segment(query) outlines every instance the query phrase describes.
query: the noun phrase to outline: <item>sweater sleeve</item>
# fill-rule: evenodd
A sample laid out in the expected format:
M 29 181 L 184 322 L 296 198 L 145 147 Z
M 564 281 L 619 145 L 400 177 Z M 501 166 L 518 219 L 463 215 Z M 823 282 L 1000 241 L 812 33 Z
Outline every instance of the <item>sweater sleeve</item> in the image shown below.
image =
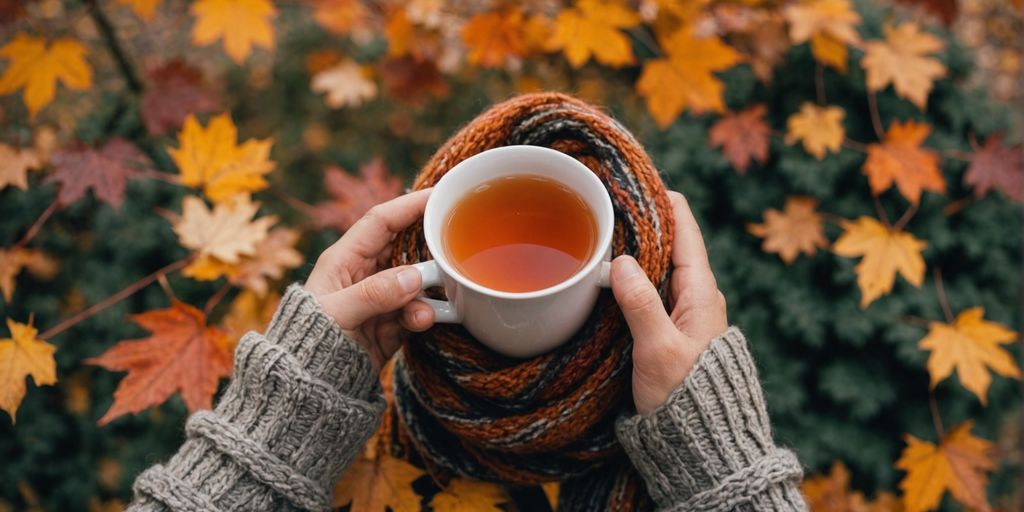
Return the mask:
M 794 454 L 774 444 L 761 388 L 753 361 L 742 333 L 734 326 L 714 340 L 701 356 L 691 373 L 662 406 L 644 416 L 621 417 L 616 423 L 617 436 L 645 482 L 648 490 L 661 511 L 806 511 L 807 507 L 799 491 L 802 467 Z
M 185 424 L 186 441 L 168 462 L 148 468 L 134 482 L 135 499 L 128 509 L 132 512 L 262 510 L 329 510 L 331 486 L 378 426 L 384 407 L 376 374 L 366 352 L 343 334 L 340 328 L 322 309 L 314 297 L 297 285 L 292 285 L 287 291 L 265 335 L 250 332 L 244 336 L 236 350 L 234 376 L 214 410 L 194 413 Z

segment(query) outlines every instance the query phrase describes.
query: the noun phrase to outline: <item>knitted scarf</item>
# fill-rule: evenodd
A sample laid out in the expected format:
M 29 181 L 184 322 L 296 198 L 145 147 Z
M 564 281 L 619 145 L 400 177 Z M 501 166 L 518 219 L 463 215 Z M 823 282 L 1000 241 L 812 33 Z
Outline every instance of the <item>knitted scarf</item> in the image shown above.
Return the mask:
M 610 291 L 603 291 L 585 326 L 563 345 L 546 354 L 527 359 L 513 359 L 488 350 L 459 325 L 438 325 L 408 341 L 398 354 L 386 385 L 390 398 L 380 438 L 387 451 L 424 468 L 442 485 L 455 474 L 508 485 L 526 485 L 560 480 L 559 511 L 634 511 L 654 509 L 641 480 L 615 438 L 614 419 L 631 408 L 631 336 Z M 549 147 L 573 156 L 595 173 L 605 184 L 613 202 L 616 221 L 612 255 L 632 254 L 653 281 L 663 288 L 670 270 L 670 252 L 673 221 L 664 185 L 644 149 L 623 126 L 596 108 L 564 94 L 545 93 L 520 96 L 490 108 L 445 142 L 415 179 L 414 190 L 432 186 L 454 165 L 479 152 L 501 146 L 523 144 Z M 431 259 L 419 224 L 397 235 L 392 262 L 398 266 Z

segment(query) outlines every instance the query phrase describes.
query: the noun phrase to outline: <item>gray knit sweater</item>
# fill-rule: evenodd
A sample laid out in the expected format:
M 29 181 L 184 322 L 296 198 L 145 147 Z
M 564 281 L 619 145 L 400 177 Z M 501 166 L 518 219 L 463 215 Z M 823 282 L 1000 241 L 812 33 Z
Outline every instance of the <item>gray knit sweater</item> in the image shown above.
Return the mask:
M 128 511 L 329 510 L 332 485 L 378 426 L 385 405 L 366 351 L 344 336 L 337 324 L 323 312 L 315 298 L 296 284 L 288 289 L 265 335 L 248 333 L 236 349 L 234 377 L 214 410 L 192 414 L 186 425 L 187 441 L 168 462 L 150 467 L 134 482 L 135 498 Z M 756 370 L 741 333 L 734 327 L 712 342 L 685 381 L 660 408 L 647 415 L 618 419 L 617 434 L 660 509 L 675 511 L 807 510 L 797 486 L 803 472 L 795 455 L 774 445 Z

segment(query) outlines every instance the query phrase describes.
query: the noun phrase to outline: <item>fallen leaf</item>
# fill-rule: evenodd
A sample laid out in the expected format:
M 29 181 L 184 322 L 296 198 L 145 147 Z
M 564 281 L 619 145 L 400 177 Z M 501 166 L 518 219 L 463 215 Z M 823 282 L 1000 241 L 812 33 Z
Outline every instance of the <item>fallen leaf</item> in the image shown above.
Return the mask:
M 367 22 L 369 13 L 361 0 L 320 0 L 314 3 L 314 19 L 317 23 L 331 32 L 338 35 L 345 35 Z
M 205 130 L 191 114 L 186 118 L 182 130 L 178 133 L 179 148 L 167 148 L 180 173 L 183 185 L 195 187 L 202 186 L 207 197 L 215 203 L 230 201 L 236 194 L 253 192 L 264 189 L 268 185 L 263 176 L 274 169 L 274 163 L 268 159 L 273 140 L 269 139 L 251 139 L 237 146 L 237 130 L 229 115 L 225 113 L 211 119 Z
M 23 269 L 27 269 L 32 275 L 42 279 L 51 279 L 59 270 L 59 263 L 53 258 L 42 251 L 33 249 L 16 248 L 11 250 L 0 249 L 0 293 L 5 303 L 10 303 L 15 289 L 16 278 Z
M 549 505 L 553 511 L 557 509 L 558 498 L 560 493 L 560 483 L 556 481 L 557 482 L 548 482 L 541 485 L 542 490 L 547 498 Z
M 69 376 L 64 376 L 61 382 L 61 386 L 65 407 L 71 413 L 82 416 L 88 414 L 91 409 L 92 405 L 91 391 L 92 387 L 87 370 L 81 369 L 76 371 Z
M 113 208 L 118 209 L 123 202 L 128 179 L 134 179 L 138 168 L 146 166 L 146 157 L 133 145 L 124 139 L 114 137 L 98 149 L 79 146 L 57 151 L 50 159 L 55 169 L 43 182 L 48 183 L 58 183 L 60 187 L 57 198 L 60 205 L 65 207 L 81 199 L 90 188 L 98 200 L 105 202 Z
M 271 215 L 252 220 L 259 208 L 259 204 L 250 202 L 246 196 L 232 204 L 217 204 L 211 212 L 200 198 L 193 196 L 186 196 L 183 201 L 183 215 L 173 226 L 182 246 L 194 250 L 201 256 L 213 257 L 225 263 L 232 264 L 240 264 L 242 256 L 253 256 L 256 248 L 267 236 L 269 228 L 277 221 L 276 217 Z
M 411 22 L 434 29 L 439 28 L 444 18 L 446 4 L 446 0 L 407 0 L 404 2 L 406 14 Z
M 449 86 L 442 76 L 436 63 L 432 60 L 422 60 L 407 56 L 400 58 L 389 58 L 378 64 L 377 71 L 384 89 L 388 95 L 396 99 L 410 103 L 419 104 L 431 97 L 438 98 L 446 96 L 449 92 Z
M 117 0 L 118 3 L 123 5 L 130 6 L 135 13 L 137 15 L 146 22 L 152 21 L 157 8 L 162 0 Z
M 996 134 L 987 138 L 983 146 L 971 155 L 969 166 L 964 176 L 964 182 L 974 187 L 974 192 L 977 197 L 982 197 L 993 189 L 998 189 L 1008 198 L 1017 202 L 1024 202 L 1024 156 L 1021 145 L 1009 147 L 1003 147 L 1003 134 Z
M 371 460 L 362 456 L 349 466 L 335 486 L 334 493 L 333 506 L 337 507 L 351 504 L 350 510 L 359 511 L 384 511 L 389 507 L 394 512 L 420 512 L 420 496 L 414 492 L 412 485 L 414 481 L 427 473 L 404 461 L 384 454 Z
M 971 510 L 990 511 L 986 495 L 987 473 L 997 467 L 992 457 L 994 446 L 989 442 L 971 435 L 973 421 L 968 420 L 948 432 L 938 446 L 908 434 L 904 437 L 907 445 L 894 467 L 908 472 L 898 486 L 903 492 L 902 501 L 906 512 L 924 512 L 937 508 L 944 493 L 948 490 L 956 500 Z
M 58 80 L 68 89 L 83 90 L 92 86 L 92 70 L 85 58 L 87 51 L 84 45 L 73 39 L 61 38 L 55 40 L 47 46 L 45 39 L 33 37 L 19 32 L 9 43 L 0 48 L 0 57 L 10 61 L 4 72 L 0 77 L 0 95 L 10 94 L 22 89 L 23 100 L 32 118 L 54 99 Z
M 817 248 L 828 248 L 828 241 L 825 237 L 821 215 L 816 211 L 817 201 L 806 197 L 787 197 L 783 212 L 771 208 L 764 211 L 764 224 L 748 224 L 748 232 L 763 239 L 762 250 L 767 253 L 777 253 L 786 264 L 791 264 L 801 252 L 809 256 L 814 255 Z
M 332 49 L 326 50 L 319 50 L 311 52 L 305 55 L 304 62 L 307 72 L 312 76 L 328 69 L 346 58 L 342 54 Z
M 902 502 L 893 493 L 883 491 L 877 493 L 875 499 L 867 504 L 866 512 L 904 512 Z
M 990 369 L 1001 376 L 1020 379 L 1022 374 L 1013 357 L 1001 345 L 1012 344 L 1017 338 L 1017 333 L 997 323 L 983 320 L 984 308 L 975 307 L 962 311 L 951 325 L 935 321 L 930 324 L 928 333 L 917 345 L 924 350 L 930 351 L 927 367 L 930 375 L 932 388 L 950 376 L 955 368 L 961 384 L 976 395 L 984 405 L 987 401 L 987 391 L 991 382 Z
M 918 204 L 923 190 L 927 190 L 942 194 L 946 189 L 945 179 L 938 166 L 940 158 L 934 151 L 921 147 L 922 142 L 927 138 L 932 128 L 927 124 L 908 120 L 904 122 L 894 121 L 886 133 L 882 144 L 873 143 L 868 145 L 867 150 L 868 155 L 863 169 L 869 180 L 870 189 L 874 195 L 878 195 L 891 187 L 894 183 L 901 194 L 914 205 Z
M 369 77 L 369 69 L 362 66 L 350 59 L 346 59 L 325 70 L 318 73 L 313 77 L 311 88 L 313 92 L 327 94 L 325 103 L 332 108 L 339 108 L 347 105 L 355 107 L 360 105 L 365 101 L 373 99 L 377 94 L 377 85 Z
M 906 22 L 894 29 L 887 24 L 884 28 L 885 42 L 869 41 L 865 43 L 865 54 L 860 63 L 866 72 L 866 84 L 869 91 L 880 91 L 891 83 L 897 95 L 910 101 L 924 111 L 928 96 L 935 80 L 946 75 L 946 68 L 939 60 L 926 56 L 943 49 L 944 45 L 940 38 L 921 31 L 915 22 Z
M 508 60 L 525 56 L 527 52 L 527 43 L 524 36 L 528 21 L 521 9 L 509 8 L 474 15 L 463 26 L 461 36 L 468 50 L 467 60 L 470 64 L 484 67 L 497 68 L 503 66 Z
M 802 141 L 804 150 L 820 161 L 830 152 L 838 154 L 845 136 L 845 130 L 843 124 L 845 112 L 840 106 L 818 106 L 810 102 L 804 102 L 801 106 L 800 111 L 791 115 L 787 121 L 787 132 L 785 138 L 786 144 L 792 144 L 798 141 Z
M 770 127 L 763 121 L 767 110 L 764 104 L 754 105 L 739 113 L 731 113 L 718 120 L 711 128 L 709 134 L 709 144 L 713 147 L 721 147 L 724 156 L 740 174 L 745 174 L 752 159 L 763 165 L 767 159 L 769 147 Z
M 731 12 L 719 12 L 724 9 L 737 8 L 735 4 L 722 4 L 716 6 L 716 19 L 734 22 L 726 28 L 729 37 L 730 44 L 744 54 L 755 76 L 761 81 L 766 83 L 771 81 L 775 68 L 784 60 L 784 56 L 791 46 L 784 17 L 776 10 L 743 8 L 743 16 L 738 16 Z
M 10 26 L 14 22 L 22 18 L 26 15 L 25 4 L 28 3 L 23 0 L 0 0 L 0 23 Z M 3 507 L 0 507 L 0 511 L 2 511 Z
M 947 27 L 952 25 L 957 18 L 958 12 L 958 0 L 897 0 L 898 3 L 909 5 L 917 5 L 922 7 L 927 11 L 939 17 Z M 1021 0 L 1017 0 L 1019 6 Z
M 26 392 L 25 381 L 26 377 L 31 376 L 37 386 L 50 385 L 57 383 L 56 366 L 54 358 L 56 347 L 37 338 L 37 329 L 30 325 L 18 323 L 8 318 L 6 321 L 11 337 L 0 339 L 0 407 L 10 415 L 12 423 L 15 424 L 17 410 L 23 399 Z
M 204 312 L 172 298 L 172 307 L 129 316 L 130 320 L 151 333 L 149 337 L 131 340 L 122 340 L 98 357 L 86 359 L 84 363 L 105 368 L 112 371 L 127 371 L 128 375 L 121 380 L 114 394 L 114 402 L 98 423 L 102 427 L 123 414 L 136 413 L 153 405 L 163 404 L 173 393 L 180 393 L 189 413 L 212 407 L 212 398 L 216 391 L 220 378 L 230 376 L 233 361 L 229 340 L 223 331 L 215 327 L 207 327 Z
M 304 260 L 302 254 L 296 251 L 294 247 L 300 236 L 300 232 L 294 229 L 279 227 L 270 231 L 266 238 L 257 245 L 253 256 L 245 257 L 237 267 L 237 272 L 229 278 L 232 283 L 251 291 L 262 297 L 268 293 L 268 279 L 276 280 L 283 277 L 285 270 L 300 266 Z
M 197 46 L 209 45 L 219 39 L 223 39 L 224 48 L 229 57 L 238 64 L 243 63 L 251 53 L 253 46 L 259 46 L 269 50 L 273 48 L 275 39 L 274 28 L 271 21 L 277 14 L 273 4 L 270 0 L 198 0 L 190 6 L 190 13 L 197 19 L 192 32 L 192 43 Z
M 630 39 L 621 31 L 641 24 L 641 20 L 638 14 L 624 3 L 614 0 L 576 0 L 574 7 L 562 10 L 556 18 L 550 46 L 552 50 L 562 50 L 573 68 L 579 68 L 591 58 L 602 64 L 612 67 L 620 67 L 634 63 L 635 59 Z
M 34 148 L 16 148 L 0 142 L 0 191 L 9 185 L 14 186 L 22 190 L 27 190 L 28 186 L 27 175 L 28 171 L 41 167 L 42 162 Z
M 410 54 L 415 44 L 415 28 L 408 18 L 404 9 L 399 8 L 390 10 L 385 27 L 385 36 L 388 43 L 387 55 L 392 58 L 405 56 Z
M 403 189 L 401 179 L 390 174 L 382 159 L 376 158 L 360 167 L 358 177 L 334 166 L 328 167 L 324 172 L 324 179 L 326 190 L 334 199 L 317 204 L 311 212 L 311 218 L 319 228 L 332 227 L 340 231 L 346 231 L 373 206 L 401 195 Z
M 232 345 L 236 345 L 239 340 L 247 333 L 251 331 L 261 333 L 265 332 L 278 306 L 281 296 L 276 293 L 268 293 L 261 297 L 250 290 L 242 290 L 232 302 L 229 311 L 222 319 L 220 323 Z
M 680 29 L 661 39 L 661 45 L 668 57 L 648 60 L 644 64 L 642 72 L 636 83 L 636 92 L 645 97 L 648 110 L 659 126 L 664 129 L 687 108 L 698 114 L 710 111 L 723 112 L 725 107 L 722 99 L 723 83 L 712 73 L 730 68 L 742 60 L 740 55 L 716 37 L 696 38 L 690 29 Z
M 900 273 L 909 283 L 919 288 L 924 278 L 925 264 L 920 252 L 928 245 L 908 233 L 887 228 L 873 218 L 862 216 L 855 221 L 842 220 L 840 224 L 844 232 L 833 245 L 833 251 L 840 256 L 849 257 L 864 257 L 854 269 L 862 296 L 860 306 L 863 309 L 876 299 L 890 292 L 893 286 L 896 274 Z
M 807 508 L 811 511 L 846 512 L 867 512 L 865 499 L 863 493 L 849 489 L 850 477 L 849 471 L 841 461 L 834 461 L 828 475 L 816 475 L 803 481 L 800 486 L 807 503 Z
M 493 483 L 477 481 L 466 478 L 457 478 L 450 481 L 449 485 L 434 496 L 431 502 L 432 509 L 436 512 L 463 512 L 492 511 L 501 512 L 506 510 L 498 505 L 508 501 L 508 497 L 501 487 Z
M 144 93 L 140 103 L 141 115 L 148 132 L 155 135 L 178 129 L 189 114 L 198 114 L 212 112 L 218 108 L 219 100 L 217 95 L 203 87 L 203 79 L 201 70 L 176 59 L 148 70 L 149 86 Z
M 790 39 L 797 44 L 810 41 L 812 54 L 817 61 L 845 73 L 847 69 L 848 54 L 847 46 L 859 44 L 860 39 L 856 26 L 862 21 L 849 0 L 811 0 L 790 4 L 783 9 L 783 13 L 790 25 Z

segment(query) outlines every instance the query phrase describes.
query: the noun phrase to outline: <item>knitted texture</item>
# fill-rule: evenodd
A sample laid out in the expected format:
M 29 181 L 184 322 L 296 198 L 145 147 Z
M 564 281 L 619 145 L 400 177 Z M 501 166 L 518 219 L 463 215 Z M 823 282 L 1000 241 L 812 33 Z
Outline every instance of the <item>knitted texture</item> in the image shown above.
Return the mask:
M 296 284 L 287 290 L 265 336 L 249 332 L 237 346 L 233 379 L 214 410 L 195 413 L 186 424 L 187 441 L 167 463 L 153 466 L 139 476 L 134 485 L 136 499 L 128 510 L 134 512 L 174 510 L 205 511 L 262 510 L 329 510 L 331 487 L 378 425 L 384 405 L 376 375 L 366 352 L 344 336 L 339 326 L 323 312 L 315 298 Z
M 565 344 L 546 354 L 525 360 L 504 357 L 479 344 L 459 325 L 438 325 L 403 346 L 393 372 L 394 399 L 384 421 L 384 435 L 392 454 L 420 464 L 442 483 L 454 474 L 509 484 L 529 484 L 562 480 L 559 510 L 644 510 L 652 506 L 614 434 L 614 420 L 624 405 L 630 405 L 631 337 L 610 292 L 603 292 L 585 326 Z M 415 190 L 431 186 L 460 161 L 490 148 L 521 144 L 546 146 L 576 157 L 601 179 L 612 198 L 616 220 L 612 253 L 633 255 L 653 282 L 663 286 L 669 274 L 673 225 L 671 206 L 663 183 L 644 149 L 624 127 L 601 111 L 577 99 L 560 94 L 545 93 L 521 96 L 488 109 L 446 142 L 421 171 L 414 184 Z M 431 259 L 420 226 L 416 225 L 396 237 L 393 264 L 408 264 Z

